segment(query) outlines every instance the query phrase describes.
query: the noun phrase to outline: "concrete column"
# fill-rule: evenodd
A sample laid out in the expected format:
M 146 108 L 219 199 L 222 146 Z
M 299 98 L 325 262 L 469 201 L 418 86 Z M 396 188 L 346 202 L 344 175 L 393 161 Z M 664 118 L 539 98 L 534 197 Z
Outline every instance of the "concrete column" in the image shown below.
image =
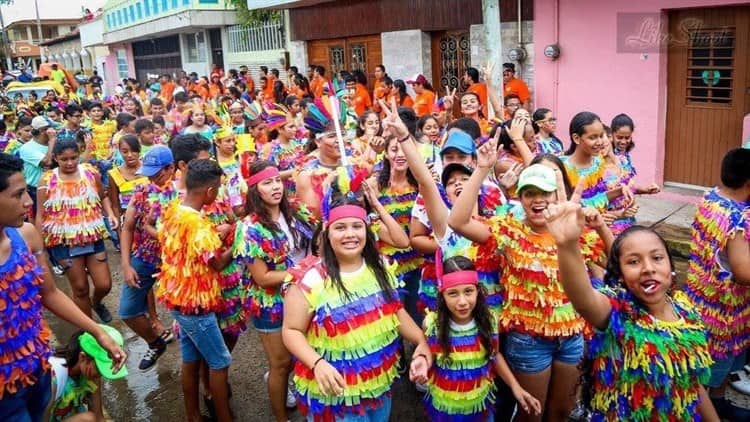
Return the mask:
M 417 29 L 382 33 L 381 38 L 382 60 L 387 72 L 392 79 L 401 79 L 406 81 L 413 76 L 420 73 L 424 75 L 428 80 L 432 80 L 431 45 L 430 35 Z
M 487 45 L 485 27 L 483 24 L 470 25 L 470 63 L 473 68 L 480 69 L 486 65 L 488 57 L 487 54 Z
M 306 41 L 287 41 L 287 46 L 289 53 L 289 58 L 290 62 L 289 65 L 297 66 L 300 73 L 304 75 L 306 71 L 309 64 L 309 61 Z
M 502 65 L 503 61 L 502 50 L 502 40 L 500 36 L 500 12 L 498 0 L 482 0 L 482 4 L 484 28 L 484 32 L 486 55 L 488 61 L 494 64 L 493 71 L 491 77 L 494 86 L 502 86 Z M 503 94 L 500 91 L 499 95 Z

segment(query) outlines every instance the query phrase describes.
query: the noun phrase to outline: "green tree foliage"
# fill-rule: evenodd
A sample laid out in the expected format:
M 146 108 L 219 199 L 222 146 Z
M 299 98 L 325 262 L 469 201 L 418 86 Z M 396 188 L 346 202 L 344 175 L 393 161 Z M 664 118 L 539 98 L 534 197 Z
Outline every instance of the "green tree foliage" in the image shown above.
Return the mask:
M 281 12 L 279 10 L 257 9 L 249 10 L 247 6 L 247 0 L 228 0 L 226 1 L 237 9 L 239 23 L 246 26 L 250 26 L 270 22 L 279 22 L 282 18 Z

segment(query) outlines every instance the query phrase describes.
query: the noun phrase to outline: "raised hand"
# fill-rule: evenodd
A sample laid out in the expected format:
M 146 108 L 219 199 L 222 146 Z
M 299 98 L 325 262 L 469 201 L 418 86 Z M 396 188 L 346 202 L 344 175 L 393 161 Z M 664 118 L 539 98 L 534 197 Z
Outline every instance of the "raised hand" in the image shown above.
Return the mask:
M 602 215 L 598 210 L 594 208 L 587 207 L 582 209 L 586 226 L 590 228 L 595 230 L 607 224 Z
M 386 114 L 386 117 L 381 122 L 383 129 L 390 129 L 390 132 L 399 139 L 401 139 L 409 135 L 408 129 L 398 114 L 398 106 L 395 97 L 392 97 L 389 105 L 382 100 L 378 100 L 381 107 Z
M 511 122 L 510 127 L 506 126 L 505 129 L 510 137 L 514 142 L 518 140 L 523 140 L 525 130 L 526 126 L 530 121 L 528 117 L 522 113 L 516 112 L 515 116 Z
M 500 131 L 498 130 L 493 138 L 489 140 L 480 146 L 477 150 L 477 166 L 480 168 L 494 168 L 498 158 L 497 144 L 499 139 Z
M 544 213 L 548 229 L 558 245 L 577 242 L 581 235 L 582 229 L 585 223 L 585 215 L 579 203 L 570 201 L 559 203 L 549 203 Z
M 519 163 L 514 163 L 512 167 L 505 172 L 499 180 L 500 185 L 505 189 L 509 189 L 516 185 L 518 181 L 519 176 L 521 172 L 524 168 L 523 164 Z

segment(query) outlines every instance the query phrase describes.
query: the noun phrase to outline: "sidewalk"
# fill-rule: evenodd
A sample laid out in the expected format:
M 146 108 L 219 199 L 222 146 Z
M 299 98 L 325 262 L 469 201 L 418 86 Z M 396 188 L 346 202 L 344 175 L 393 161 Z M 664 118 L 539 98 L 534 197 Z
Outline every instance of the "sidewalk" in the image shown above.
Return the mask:
M 655 195 L 637 195 L 637 201 L 640 205 L 640 209 L 637 215 L 637 223 L 653 228 L 664 237 L 673 256 L 680 259 L 687 259 L 689 254 L 691 235 L 691 227 L 696 211 L 696 207 L 703 194 L 699 192 L 691 192 L 669 188 L 667 190 Z

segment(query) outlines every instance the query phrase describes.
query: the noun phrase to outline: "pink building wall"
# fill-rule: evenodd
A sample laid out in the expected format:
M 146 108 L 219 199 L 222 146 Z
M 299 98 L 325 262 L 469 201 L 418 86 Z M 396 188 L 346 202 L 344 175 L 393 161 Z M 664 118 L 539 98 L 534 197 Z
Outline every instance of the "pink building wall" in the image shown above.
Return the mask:
M 110 53 L 104 60 L 105 73 L 102 75 L 105 80 L 105 92 L 109 95 L 113 95 L 115 87 L 122 79 L 118 77 L 117 64 L 117 50 L 125 48 L 128 65 L 128 76 L 133 77 L 135 76 L 135 69 L 131 43 L 125 44 L 115 44 L 107 46 Z
M 639 175 L 639 183 L 663 182 L 666 121 L 667 81 L 667 61 L 666 46 L 646 54 L 617 52 L 617 13 L 655 13 L 662 26 L 662 34 L 668 31 L 667 10 L 674 9 L 710 7 L 728 5 L 747 4 L 747 1 L 725 0 L 615 0 L 611 1 L 589 0 L 535 0 L 533 33 L 534 45 L 534 106 L 551 108 L 558 118 L 557 137 L 569 143 L 568 129 L 570 119 L 579 111 L 591 111 L 597 113 L 607 125 L 616 114 L 626 113 L 634 119 L 636 127 L 634 138 L 636 146 L 632 153 Z M 560 44 L 561 56 L 554 61 L 543 56 L 545 45 Z

